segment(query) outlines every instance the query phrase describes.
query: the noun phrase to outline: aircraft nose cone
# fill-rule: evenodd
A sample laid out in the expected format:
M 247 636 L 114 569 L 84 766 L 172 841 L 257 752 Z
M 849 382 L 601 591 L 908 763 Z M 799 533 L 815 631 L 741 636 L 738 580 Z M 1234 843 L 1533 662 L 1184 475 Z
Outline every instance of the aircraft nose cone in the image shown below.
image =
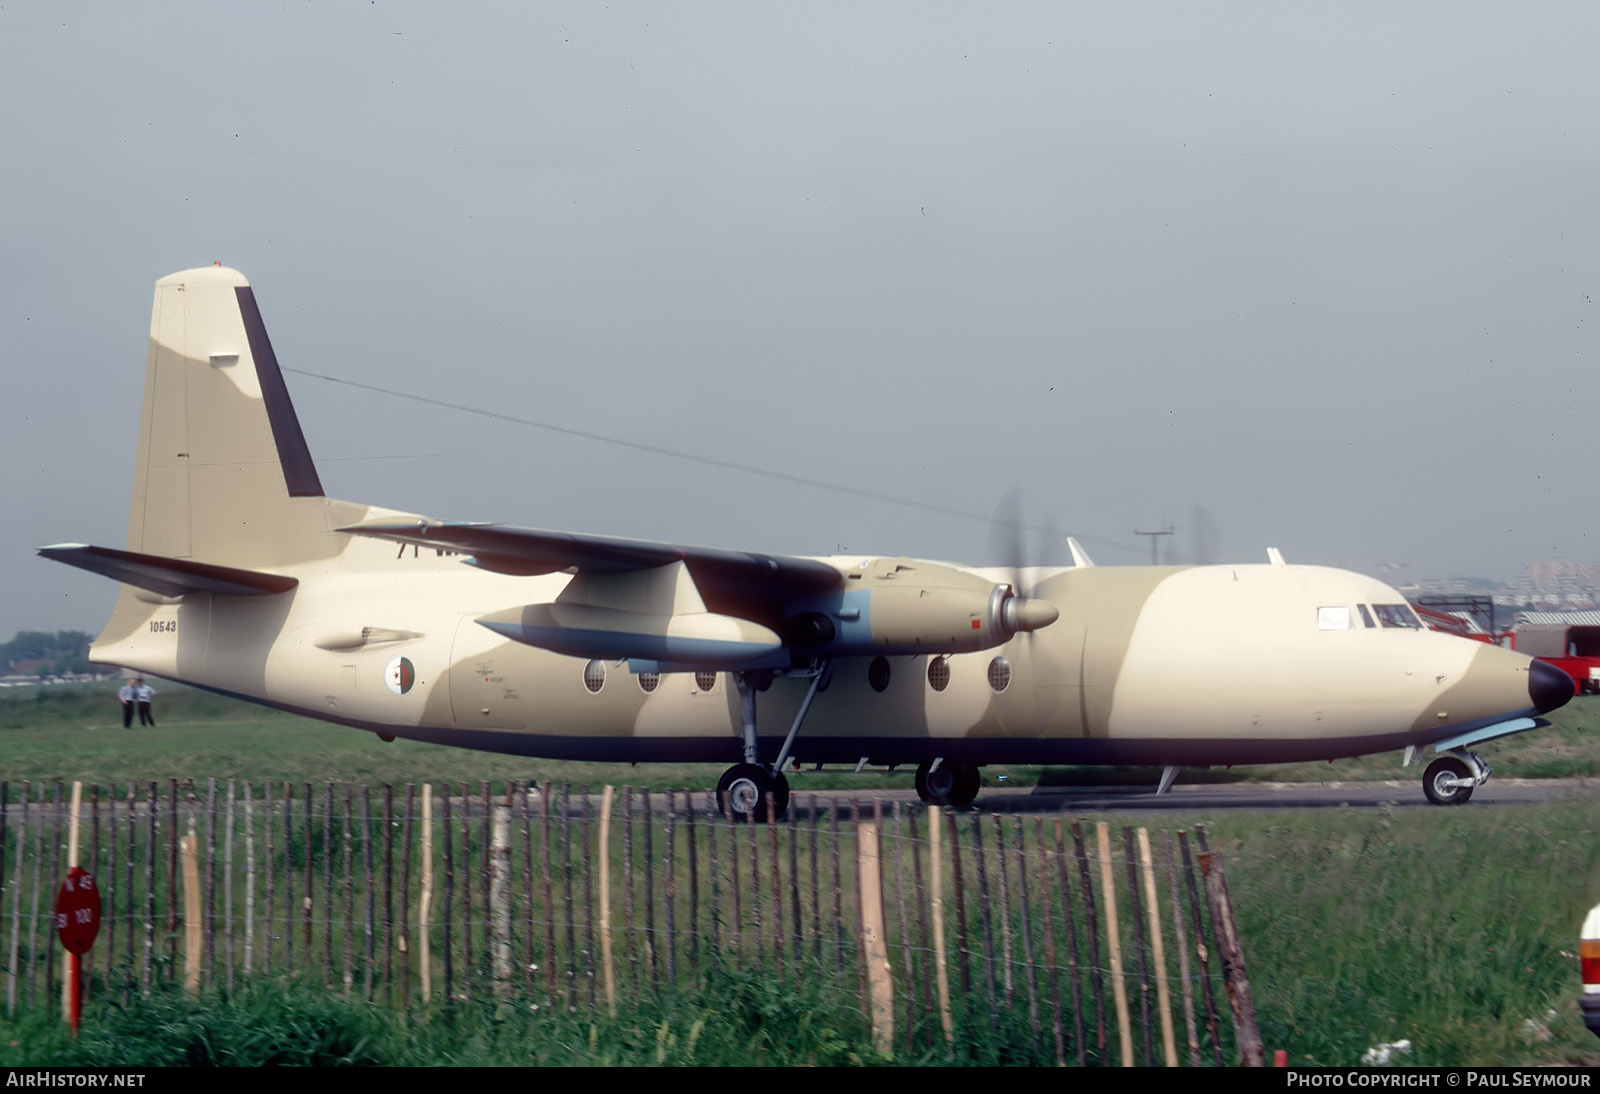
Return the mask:
M 1563 706 L 1574 696 L 1575 688 L 1573 680 L 1567 673 L 1546 661 L 1534 660 L 1529 669 L 1529 696 L 1538 713 L 1543 714 Z

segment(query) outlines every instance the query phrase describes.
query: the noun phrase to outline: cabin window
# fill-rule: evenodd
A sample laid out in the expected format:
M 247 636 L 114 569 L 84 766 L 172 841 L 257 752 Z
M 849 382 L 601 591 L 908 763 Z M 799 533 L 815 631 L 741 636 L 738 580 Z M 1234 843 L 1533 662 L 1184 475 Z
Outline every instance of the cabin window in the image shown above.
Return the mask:
M 1352 630 L 1352 619 L 1350 610 L 1348 606 L 1324 606 L 1318 608 L 1318 628 L 1325 631 L 1336 630 Z
M 929 685 L 936 691 L 942 692 L 949 686 L 951 675 L 947 656 L 938 656 L 929 661 L 927 672 Z
M 891 669 L 887 658 L 878 656 L 870 664 L 868 670 L 868 681 L 873 690 L 881 693 L 887 689 L 891 675 Z
M 659 687 L 660 679 L 660 674 L 655 672 L 642 672 L 637 674 L 638 685 L 643 693 L 652 693 Z
M 1011 681 L 1011 668 L 1006 658 L 1002 656 L 997 656 L 990 663 L 987 673 L 988 681 L 992 689 L 997 693 L 1006 691 Z
M 1372 615 L 1368 608 L 1365 604 L 1360 604 L 1358 608 L 1363 624 L 1367 628 L 1374 628 L 1376 625 Z
M 716 682 L 716 673 L 708 671 L 697 671 L 694 676 L 697 685 L 701 691 L 706 692 L 712 691 Z
M 1398 628 L 1421 629 L 1423 625 L 1408 605 L 1402 604 L 1374 605 L 1374 610 L 1381 625 L 1386 628 L 1394 627 Z
M 584 686 L 592 693 L 599 693 L 604 686 L 606 673 L 604 663 L 598 660 L 589 660 L 585 666 L 583 676 Z

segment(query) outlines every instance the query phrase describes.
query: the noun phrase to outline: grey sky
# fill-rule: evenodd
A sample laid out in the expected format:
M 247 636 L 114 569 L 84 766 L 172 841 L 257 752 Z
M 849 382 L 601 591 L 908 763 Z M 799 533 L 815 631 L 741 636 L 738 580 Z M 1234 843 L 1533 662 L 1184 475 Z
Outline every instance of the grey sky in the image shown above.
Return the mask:
M 1271 543 L 1295 561 L 1507 577 L 1541 556 L 1593 561 L 1589 424 L 1600 278 L 1600 10 L 1589 4 L 1165 5 L 368 5 L 0 5 L 0 329 L 5 333 L 1 630 L 99 627 L 112 583 L 31 557 L 51 541 L 123 543 L 153 280 L 218 259 L 250 277 L 283 365 L 982 514 L 1015 482 L 1028 516 L 1086 537 L 1101 563 L 1146 559 L 1133 527 L 1185 526 L 1197 501 L 1213 513 L 1227 557 L 1260 560 Z M 329 494 L 435 515 L 795 553 L 857 551 L 982 560 L 984 523 L 742 475 L 370 394 L 290 373 L 289 384 Z

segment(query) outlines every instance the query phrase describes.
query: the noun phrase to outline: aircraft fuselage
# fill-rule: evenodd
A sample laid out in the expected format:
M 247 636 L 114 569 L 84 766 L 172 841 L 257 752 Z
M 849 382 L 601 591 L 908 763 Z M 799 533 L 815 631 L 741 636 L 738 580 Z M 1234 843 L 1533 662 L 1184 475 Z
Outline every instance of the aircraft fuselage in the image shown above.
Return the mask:
M 940 757 L 967 762 L 1217 764 L 1323 759 L 1425 744 L 1532 709 L 1528 658 L 1415 626 L 1379 626 L 1375 607 L 1404 605 L 1402 596 L 1373 578 L 1325 567 L 1263 564 L 1190 567 L 1087 567 L 1033 572 L 1034 594 L 1060 606 L 1061 618 L 1047 628 L 977 652 L 838 658 L 808 714 L 794 753 L 802 762 L 916 763 Z M 97 643 L 94 658 L 387 735 L 516 754 L 590 760 L 722 762 L 739 757 L 742 737 L 738 698 L 726 672 L 632 672 L 627 661 L 590 661 L 508 641 L 476 620 L 522 604 L 556 600 L 570 576 L 512 577 L 476 569 L 449 555 L 351 538 L 333 558 L 281 570 L 300 581 L 292 592 L 271 597 L 187 596 L 173 601 L 127 590 L 148 609 L 129 633 Z M 756 698 L 763 753 L 775 754 L 809 683 L 779 674 Z M 842 575 L 861 568 L 858 558 L 829 558 Z

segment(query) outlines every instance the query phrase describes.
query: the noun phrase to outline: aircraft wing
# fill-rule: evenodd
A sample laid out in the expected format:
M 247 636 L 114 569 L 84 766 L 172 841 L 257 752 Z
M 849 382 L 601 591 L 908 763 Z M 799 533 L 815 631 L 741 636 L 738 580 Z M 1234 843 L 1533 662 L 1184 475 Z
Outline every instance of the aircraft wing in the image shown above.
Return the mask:
M 200 592 L 252 596 L 285 592 L 296 587 L 298 580 L 292 577 L 181 559 L 80 544 L 60 544 L 38 549 L 41 556 L 72 565 L 163 596 L 177 596 Z
M 829 564 L 812 559 L 695 547 L 649 541 L 521 528 L 489 523 L 400 521 L 380 521 L 345 527 L 338 531 L 470 555 L 475 566 L 500 573 L 522 576 L 569 571 L 616 575 L 684 562 L 709 610 L 748 617 L 790 598 L 831 589 L 842 581 L 840 572 Z

